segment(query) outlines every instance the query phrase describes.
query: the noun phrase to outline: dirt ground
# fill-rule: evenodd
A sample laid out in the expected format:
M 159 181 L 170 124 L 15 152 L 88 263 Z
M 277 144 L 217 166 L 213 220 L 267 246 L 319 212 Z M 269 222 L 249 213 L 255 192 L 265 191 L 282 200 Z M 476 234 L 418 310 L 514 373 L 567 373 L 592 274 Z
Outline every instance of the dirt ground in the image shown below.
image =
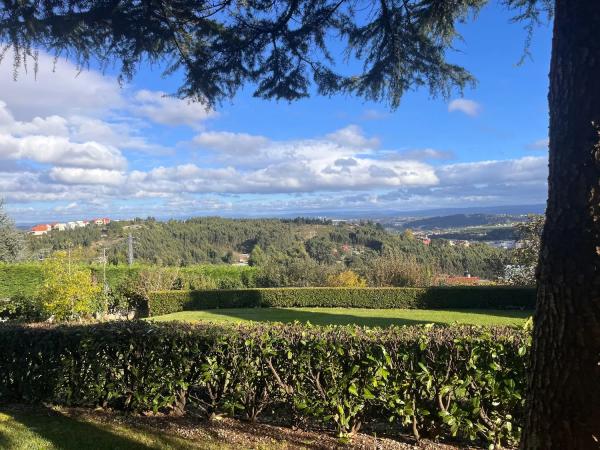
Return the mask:
M 147 416 L 118 414 L 103 410 L 93 410 L 78 408 L 60 408 L 61 414 L 109 424 L 112 423 L 137 427 L 146 427 L 161 431 L 193 441 L 218 443 L 218 447 L 237 449 L 297 449 L 320 450 L 336 449 L 377 450 L 403 450 L 407 449 L 438 450 L 477 449 L 478 447 L 437 443 L 427 440 L 422 440 L 418 443 L 410 436 L 398 436 L 393 439 L 361 433 L 356 434 L 350 443 L 342 445 L 333 434 L 326 432 L 305 431 L 261 423 L 250 423 L 219 416 L 209 421 L 187 416 L 181 417 L 158 415 Z

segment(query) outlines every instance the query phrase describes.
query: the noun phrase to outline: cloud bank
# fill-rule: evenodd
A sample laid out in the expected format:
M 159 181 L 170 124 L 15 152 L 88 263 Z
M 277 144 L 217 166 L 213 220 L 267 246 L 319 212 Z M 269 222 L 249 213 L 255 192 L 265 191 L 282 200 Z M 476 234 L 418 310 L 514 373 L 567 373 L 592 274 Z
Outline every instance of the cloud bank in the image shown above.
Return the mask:
M 322 134 L 296 139 L 276 139 L 246 130 L 217 130 L 219 114 L 198 104 L 193 104 L 147 89 L 120 88 L 114 79 L 92 71 L 80 71 L 70 63 L 61 60 L 53 72 L 51 58 L 42 54 L 38 78 L 26 73 L 16 82 L 8 78 L 7 57 L 0 65 L 0 197 L 5 198 L 10 212 L 20 221 L 51 220 L 87 214 L 107 214 L 113 217 L 128 217 L 136 215 L 181 216 L 205 213 L 243 215 L 251 211 L 281 213 L 325 210 L 380 209 L 409 209 L 456 205 L 531 203 L 544 200 L 548 165 L 546 156 L 528 156 L 515 159 L 457 162 L 455 151 L 425 147 L 401 150 L 386 148 L 380 137 L 368 134 L 357 124 L 349 124 Z M 472 116 L 479 114 L 482 108 L 472 100 L 456 99 L 447 108 Z M 365 113 L 372 121 L 386 116 L 370 110 Z M 172 135 L 172 128 L 185 128 Z

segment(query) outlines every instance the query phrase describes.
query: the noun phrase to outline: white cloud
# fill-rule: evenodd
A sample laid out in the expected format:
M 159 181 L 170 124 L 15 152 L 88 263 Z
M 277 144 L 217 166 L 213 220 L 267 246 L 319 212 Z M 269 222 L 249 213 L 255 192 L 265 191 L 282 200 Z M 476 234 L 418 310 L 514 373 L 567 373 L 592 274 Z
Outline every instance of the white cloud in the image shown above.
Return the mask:
M 0 99 L 0 133 L 8 133 L 14 136 L 41 135 L 69 136 L 68 124 L 66 119 L 60 116 L 56 115 L 49 116 L 45 118 L 39 117 L 35 117 L 30 121 L 19 121 L 14 118 L 6 103 Z
M 525 198 L 543 195 L 547 170 L 545 158 L 453 164 L 434 167 L 427 161 L 452 159 L 452 152 L 427 148 L 404 151 L 381 150 L 379 139 L 365 134 L 359 126 L 351 125 L 316 138 L 276 141 L 265 136 L 225 131 L 200 131 L 208 119 L 217 115 L 200 104 L 191 104 L 156 91 L 121 91 L 113 79 L 86 70 L 77 76 L 74 66 L 60 61 L 56 74 L 41 70 L 37 80 L 26 74 L 17 82 L 0 83 L 0 194 L 30 218 L 44 207 L 36 205 L 36 213 L 23 206 L 29 202 L 43 202 L 48 211 L 64 216 L 91 210 L 137 215 L 152 214 L 161 215 L 200 211 L 242 211 L 333 208 L 410 204 L 423 205 L 440 200 L 474 202 L 508 197 Z M 126 157 L 131 150 L 161 155 L 169 150 L 151 141 L 154 124 L 191 126 L 197 130 L 197 135 L 185 144 L 196 150 L 185 160 L 180 152 L 174 159 L 144 158 L 143 165 L 129 164 Z M 475 116 L 481 109 L 474 101 L 461 99 L 452 102 L 448 109 Z M 366 110 L 361 119 L 378 119 L 386 116 L 374 110 Z M 52 62 L 43 56 L 42 63 Z
M 448 111 L 451 112 L 459 111 L 469 116 L 473 117 L 477 116 L 481 112 L 481 108 L 480 104 L 472 100 L 460 98 L 461 99 L 455 99 L 450 102 L 448 106 Z
M 207 148 L 221 151 L 225 153 L 236 155 L 255 151 L 269 144 L 270 140 L 264 136 L 252 135 L 245 133 L 219 132 L 214 131 L 212 132 L 204 132 L 198 135 L 193 139 L 193 143 Z
M 45 136 L 35 135 L 18 138 L 10 135 L 0 134 L 0 159 L 24 159 L 46 164 L 54 164 L 60 166 L 114 169 L 126 168 L 127 162 L 118 149 L 95 142 L 75 143 L 63 136 Z
M 160 124 L 173 126 L 186 125 L 198 128 L 202 128 L 204 120 L 216 116 L 215 111 L 207 110 L 206 106 L 200 103 L 183 100 L 169 96 L 164 92 L 159 91 L 141 90 L 134 95 L 135 103 L 133 107 L 134 112 L 155 122 Z
M 88 70 L 80 70 L 67 60 L 60 58 L 55 63 L 54 58 L 44 53 L 40 53 L 37 74 L 33 70 L 33 61 L 29 61 L 27 72 L 20 70 L 16 82 L 13 78 L 13 53 L 8 51 L 0 63 L 0 99 L 6 103 L 19 120 L 30 120 L 36 117 L 50 116 L 56 114 L 64 116 L 75 114 L 90 114 L 94 115 L 125 105 L 116 79 Z
M 72 210 L 76 210 L 80 208 L 79 204 L 76 202 L 72 202 L 65 205 L 60 205 L 52 209 L 55 211 L 60 213 Z
M 443 185 L 456 184 L 464 186 L 477 184 L 488 185 L 493 183 L 508 182 L 514 182 L 545 181 L 548 171 L 548 162 L 546 157 L 524 157 L 513 160 L 497 160 L 461 163 L 444 166 L 438 169 L 437 173 Z
M 174 150 L 159 144 L 153 143 L 145 133 L 149 127 L 145 122 L 139 120 L 127 118 L 122 118 L 118 121 L 114 121 L 108 122 L 103 120 L 90 117 L 80 116 L 71 116 L 68 121 L 70 137 L 74 141 L 79 142 L 94 141 L 122 149 L 131 150 L 137 152 L 156 155 L 165 155 L 172 154 Z
M 350 125 L 346 127 L 338 130 L 325 136 L 327 140 L 334 142 L 340 145 L 355 148 L 373 149 L 379 147 L 379 140 L 376 138 L 366 138 L 363 133 L 362 129 L 356 125 Z
M 438 150 L 430 148 L 425 148 L 423 149 L 416 149 L 399 152 L 389 153 L 388 159 L 428 160 L 446 160 L 453 159 L 455 156 L 453 152 L 449 151 Z
M 56 182 L 69 185 L 93 185 L 116 186 L 122 185 L 127 177 L 121 172 L 116 170 L 94 169 L 75 168 L 55 167 L 49 171 L 49 178 Z

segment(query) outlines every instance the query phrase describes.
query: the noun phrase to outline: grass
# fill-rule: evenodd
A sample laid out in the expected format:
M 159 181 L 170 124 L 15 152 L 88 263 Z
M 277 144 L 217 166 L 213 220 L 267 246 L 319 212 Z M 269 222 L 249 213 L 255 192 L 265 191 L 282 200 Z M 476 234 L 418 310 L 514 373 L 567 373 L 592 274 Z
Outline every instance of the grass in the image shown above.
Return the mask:
M 219 449 L 224 447 L 219 445 L 218 441 L 208 438 L 201 441 L 190 441 L 174 435 L 144 427 L 133 427 L 129 425 L 102 421 L 88 417 L 74 417 L 62 413 L 58 410 L 47 408 L 25 408 L 0 409 L 0 448 L 10 450 L 40 449 L 55 450 L 71 450 L 90 449 L 105 450 L 172 449 Z
M 207 321 L 219 323 L 230 322 L 282 322 L 287 323 L 296 321 L 307 322 L 317 325 L 325 325 L 329 324 L 344 325 L 353 324 L 365 326 L 375 326 L 384 327 L 394 325 L 409 325 L 430 323 L 445 324 L 457 323 L 489 326 L 494 325 L 522 325 L 528 317 L 532 315 L 532 311 L 510 310 L 437 310 L 382 309 L 334 308 L 237 308 L 233 309 L 217 309 L 198 311 L 186 311 L 155 317 L 150 320 L 163 321 L 169 321 L 176 320 L 190 322 Z

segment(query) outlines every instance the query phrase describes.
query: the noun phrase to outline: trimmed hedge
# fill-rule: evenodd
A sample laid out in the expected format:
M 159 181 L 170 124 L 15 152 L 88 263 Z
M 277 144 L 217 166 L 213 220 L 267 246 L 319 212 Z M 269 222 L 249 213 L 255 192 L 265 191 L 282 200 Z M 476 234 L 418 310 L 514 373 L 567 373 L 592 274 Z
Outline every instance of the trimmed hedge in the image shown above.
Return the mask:
M 16 295 L 33 296 L 37 291 L 43 282 L 43 276 L 40 263 L 4 263 L 0 262 L 0 298 L 10 298 Z
M 165 268 L 158 266 L 136 264 L 131 267 L 124 265 L 107 265 L 106 270 L 107 282 L 111 289 L 115 290 L 129 278 L 137 278 L 142 271 L 167 270 L 178 273 L 184 282 L 197 276 L 202 276 L 214 281 L 215 285 L 221 287 L 255 287 L 255 279 L 257 271 L 256 267 L 220 265 L 195 265 L 183 267 Z M 0 263 L 0 298 L 11 298 L 18 295 L 34 296 L 43 282 L 42 265 L 38 262 L 16 263 Z M 97 280 L 102 280 L 103 272 L 103 267 L 95 264 L 90 265 L 77 263 L 82 267 L 89 268 Z
M 342 307 L 375 308 L 432 309 L 499 309 L 510 308 L 533 309 L 535 305 L 535 288 L 486 287 L 442 287 L 420 288 L 265 288 L 234 290 L 164 291 L 151 293 L 149 297 L 149 312 L 154 316 L 186 310 L 197 310 L 219 308 L 267 307 Z
M 345 439 L 362 424 L 372 425 L 376 430 L 413 432 L 415 436 L 450 437 L 484 441 L 488 444 L 510 444 L 517 441 L 523 416 L 523 397 L 526 381 L 525 371 L 530 338 L 525 330 L 499 328 L 414 326 L 374 330 L 356 327 L 312 327 L 297 325 L 218 326 L 214 325 L 159 324 L 137 321 L 82 326 L 0 327 L 0 402 L 47 402 L 63 405 L 111 408 L 141 412 L 150 410 L 182 413 L 191 406 L 209 416 L 217 412 L 256 421 L 265 410 L 282 425 L 330 427 Z

